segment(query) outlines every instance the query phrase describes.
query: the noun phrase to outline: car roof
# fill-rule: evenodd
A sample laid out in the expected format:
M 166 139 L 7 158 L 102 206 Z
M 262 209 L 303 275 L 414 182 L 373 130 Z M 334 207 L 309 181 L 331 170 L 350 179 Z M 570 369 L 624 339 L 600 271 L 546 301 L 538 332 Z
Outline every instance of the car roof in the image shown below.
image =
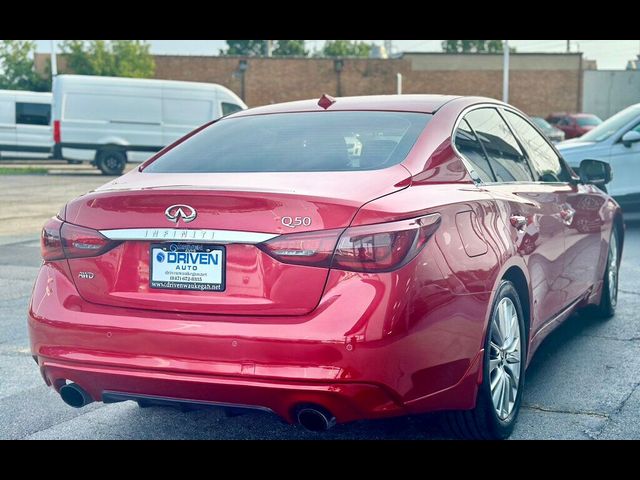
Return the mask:
M 334 103 L 325 110 L 330 111 L 367 110 L 390 111 L 400 111 L 430 113 L 434 113 L 445 104 L 460 97 L 451 95 L 402 94 L 404 95 L 380 95 L 337 97 Z M 235 113 L 234 117 L 250 115 L 292 112 L 315 111 L 323 111 L 324 109 L 318 105 L 320 94 L 318 98 L 307 100 L 296 101 L 263 106 Z

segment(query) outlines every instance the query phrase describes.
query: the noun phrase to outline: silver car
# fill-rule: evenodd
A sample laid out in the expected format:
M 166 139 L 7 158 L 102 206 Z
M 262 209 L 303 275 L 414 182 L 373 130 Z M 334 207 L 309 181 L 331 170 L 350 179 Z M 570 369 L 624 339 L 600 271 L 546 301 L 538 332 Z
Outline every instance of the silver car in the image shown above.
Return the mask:
M 559 151 L 572 168 L 576 171 L 581 161 L 585 159 L 594 159 L 607 162 L 612 166 L 613 180 L 607 187 L 609 193 L 618 201 L 625 212 L 640 210 L 640 182 L 638 178 L 640 171 L 640 103 L 628 107 L 608 119 L 581 137 L 562 142 L 557 145 Z
M 565 140 L 565 133 L 561 130 L 553 126 L 542 117 L 530 117 L 531 120 L 542 132 L 552 143 L 560 142 Z

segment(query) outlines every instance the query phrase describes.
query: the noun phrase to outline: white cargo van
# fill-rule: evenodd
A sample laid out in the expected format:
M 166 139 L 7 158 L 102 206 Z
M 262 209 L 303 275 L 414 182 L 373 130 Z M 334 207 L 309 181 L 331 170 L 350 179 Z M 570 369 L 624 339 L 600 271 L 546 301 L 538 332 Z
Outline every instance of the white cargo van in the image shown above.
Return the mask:
M 51 110 L 52 94 L 48 92 L 39 92 L 4 90 L 0 90 L 0 153 L 3 157 L 12 158 L 30 157 L 35 158 L 48 158 L 52 155 L 53 140 L 51 130 Z
M 73 75 L 57 75 L 53 82 L 53 131 L 55 157 L 75 161 L 86 161 L 96 166 L 105 174 L 114 175 L 122 172 L 127 162 L 140 162 L 146 160 L 149 156 L 202 124 L 247 107 L 239 97 L 225 87 L 215 84 L 149 79 L 142 79 Z

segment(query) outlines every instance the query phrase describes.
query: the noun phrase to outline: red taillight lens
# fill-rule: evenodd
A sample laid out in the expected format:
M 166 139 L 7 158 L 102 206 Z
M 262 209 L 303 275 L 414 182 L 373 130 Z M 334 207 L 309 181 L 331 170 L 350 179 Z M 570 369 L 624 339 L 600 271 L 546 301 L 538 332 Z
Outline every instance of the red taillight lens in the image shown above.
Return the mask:
M 263 251 L 274 258 L 284 263 L 304 265 L 329 268 L 331 263 L 331 259 L 338 239 L 343 230 L 326 230 L 328 231 L 312 232 L 287 235 L 283 235 L 261 244 L 257 245 Z
M 382 224 L 348 228 L 341 236 L 335 251 L 332 264 L 332 268 L 361 272 L 383 272 L 397 269 L 412 260 L 420 251 L 440 224 L 440 214 L 433 214 L 418 218 Z
M 64 258 L 64 255 L 60 233 L 61 228 L 63 223 L 59 218 L 53 217 L 45 224 L 41 233 L 41 254 L 43 259 L 47 261 L 60 259 Z
M 64 252 L 67 258 L 71 258 L 90 257 L 99 255 L 105 252 L 114 246 L 116 242 L 112 242 L 97 231 L 86 227 L 82 227 L 67 223 L 63 223 L 61 230 L 62 243 Z
M 61 143 L 61 136 L 60 121 L 58 120 L 54 120 L 53 125 L 53 137 L 54 143 L 58 144 Z
M 397 269 L 415 257 L 440 224 L 440 214 L 432 214 L 420 218 L 380 224 L 347 228 L 345 231 L 335 230 L 286 235 L 278 237 L 257 246 L 263 251 L 283 263 L 295 264 L 362 272 L 383 272 Z
M 63 222 L 59 218 L 54 217 L 46 223 L 42 231 L 41 240 L 41 250 L 42 256 L 45 261 L 59 260 L 65 258 L 73 258 L 90 257 L 100 255 L 117 245 L 118 243 L 108 239 L 95 230 Z

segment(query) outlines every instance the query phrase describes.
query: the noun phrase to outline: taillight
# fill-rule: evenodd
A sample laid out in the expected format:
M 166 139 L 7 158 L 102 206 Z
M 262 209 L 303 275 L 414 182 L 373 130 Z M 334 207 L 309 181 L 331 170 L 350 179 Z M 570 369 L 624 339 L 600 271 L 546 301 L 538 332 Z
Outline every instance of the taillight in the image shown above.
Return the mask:
M 57 144 L 61 143 L 61 136 L 60 121 L 58 120 L 54 120 L 53 125 L 53 139 L 55 144 Z
M 114 247 L 117 243 L 110 240 L 105 237 L 96 230 L 67 223 L 63 223 L 61 230 L 62 243 L 66 258 L 90 257 L 99 255 Z
M 261 244 L 257 245 L 263 251 L 279 261 L 286 263 L 329 268 L 331 264 L 331 259 L 338 239 L 343 230 L 340 229 L 336 230 L 331 230 L 285 235 L 280 236 Z
M 348 228 L 340 237 L 333 257 L 332 268 L 361 272 L 383 272 L 397 269 L 409 262 L 418 254 L 436 230 L 440 222 L 440 214 L 432 214 L 418 218 L 381 224 L 355 227 Z
M 63 259 L 64 258 L 76 258 L 97 256 L 102 254 L 109 250 L 118 244 L 118 242 L 111 241 L 95 230 L 63 222 L 57 218 L 54 217 L 46 223 L 42 231 L 41 242 L 42 258 L 47 261 Z
M 41 233 L 41 255 L 43 259 L 47 261 L 60 259 L 64 258 L 60 233 L 61 227 L 63 223 L 60 219 L 54 217 L 46 222 Z
M 423 217 L 381 224 L 353 227 L 343 230 L 334 230 L 285 235 L 277 237 L 257 246 L 271 256 L 284 263 L 330 268 L 360 272 L 383 272 L 397 269 L 412 260 L 420 251 L 440 224 L 440 214 L 432 214 Z

